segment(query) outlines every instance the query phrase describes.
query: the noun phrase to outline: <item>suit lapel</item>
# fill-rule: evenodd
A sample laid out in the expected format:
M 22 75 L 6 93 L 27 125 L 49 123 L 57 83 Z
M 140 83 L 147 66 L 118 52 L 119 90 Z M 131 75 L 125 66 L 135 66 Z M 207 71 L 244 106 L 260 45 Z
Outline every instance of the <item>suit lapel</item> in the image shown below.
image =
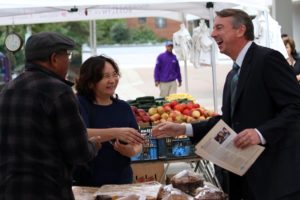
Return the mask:
M 234 73 L 232 69 L 228 74 L 226 78 L 226 79 L 223 91 L 223 103 L 222 107 L 223 119 L 226 123 L 230 124 L 231 122 L 231 94 L 230 90 L 231 86 L 231 81 L 233 77 Z
M 249 77 L 250 72 L 252 67 L 251 66 L 254 49 L 255 49 L 256 45 L 254 42 L 250 47 L 246 54 L 242 64 L 239 76 L 239 80 L 238 81 L 236 94 L 235 99 L 236 97 L 236 103 L 234 108 L 233 109 L 233 113 L 235 112 L 235 108 L 238 103 L 238 102 L 243 91 L 246 83 Z

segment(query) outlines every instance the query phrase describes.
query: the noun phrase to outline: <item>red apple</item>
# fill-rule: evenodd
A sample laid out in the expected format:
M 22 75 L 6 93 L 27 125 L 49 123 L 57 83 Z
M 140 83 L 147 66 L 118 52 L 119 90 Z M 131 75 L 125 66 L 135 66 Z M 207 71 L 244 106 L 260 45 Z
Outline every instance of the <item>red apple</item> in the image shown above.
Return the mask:
M 194 103 L 193 106 L 193 108 L 200 108 L 200 104 L 196 103 Z
M 168 113 L 172 111 L 172 108 L 170 106 L 166 105 L 162 106 L 164 107 L 164 112 L 167 112 Z
M 199 118 L 201 115 L 200 111 L 196 110 L 193 110 L 191 114 L 191 116 L 195 118 Z
M 184 108 L 181 104 L 179 104 L 175 105 L 175 107 L 173 109 L 178 111 L 181 112 L 185 109 Z
M 163 107 L 168 106 L 172 107 L 171 106 L 171 104 L 170 103 L 167 103 L 163 104 Z
M 174 100 L 170 102 L 170 105 L 173 110 L 174 108 L 174 107 L 179 103 L 175 100 Z
M 183 118 L 182 115 L 177 115 L 175 119 L 175 122 L 179 123 L 183 122 Z
M 206 110 L 202 107 L 198 108 L 196 108 L 200 111 L 201 115 L 204 115 L 205 111 Z
M 161 116 L 162 119 L 166 119 L 170 117 L 169 116 L 167 113 L 163 113 Z
M 157 113 L 157 108 L 153 107 L 149 108 L 148 112 L 150 115 L 151 116 Z
M 187 108 L 183 110 L 182 114 L 186 115 L 190 115 L 190 109 Z
M 179 104 L 181 105 L 182 111 L 186 108 L 187 108 L 187 104 L 183 103 Z
M 200 116 L 199 119 L 201 121 L 206 119 L 204 116 Z
M 151 116 L 152 118 L 153 116 L 154 121 L 157 121 L 161 119 L 161 116 L 157 113 Z
M 186 105 L 186 107 L 190 110 L 194 108 L 194 104 L 192 102 L 188 102 Z
M 141 116 L 147 115 L 146 111 L 145 111 L 142 109 L 138 109 L 138 114 Z
M 165 111 L 163 107 L 164 106 L 158 106 L 157 108 L 157 112 L 160 114 L 164 113 Z
M 142 120 L 143 119 L 139 116 L 135 116 L 137 122 L 141 122 Z
M 145 122 L 150 122 L 151 120 L 149 116 L 145 115 L 143 116 L 142 117 L 142 121 Z
M 192 122 L 196 121 L 193 117 L 189 116 L 187 116 L 186 122 L 188 123 L 192 123 Z
M 177 115 L 178 116 L 180 114 L 182 114 L 178 111 L 175 110 L 173 111 L 169 114 L 169 118 L 170 116 L 174 122 L 175 120 Z

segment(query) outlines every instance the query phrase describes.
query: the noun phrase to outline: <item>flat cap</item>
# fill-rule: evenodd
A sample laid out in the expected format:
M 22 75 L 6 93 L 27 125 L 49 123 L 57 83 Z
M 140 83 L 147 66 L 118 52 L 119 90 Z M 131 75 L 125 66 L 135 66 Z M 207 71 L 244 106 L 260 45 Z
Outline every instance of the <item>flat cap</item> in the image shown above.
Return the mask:
M 30 61 L 43 59 L 48 57 L 53 53 L 57 51 L 64 50 L 71 50 L 75 48 L 75 42 L 71 39 L 65 36 L 55 32 L 41 32 L 31 35 L 28 39 L 25 46 L 25 57 L 27 61 Z

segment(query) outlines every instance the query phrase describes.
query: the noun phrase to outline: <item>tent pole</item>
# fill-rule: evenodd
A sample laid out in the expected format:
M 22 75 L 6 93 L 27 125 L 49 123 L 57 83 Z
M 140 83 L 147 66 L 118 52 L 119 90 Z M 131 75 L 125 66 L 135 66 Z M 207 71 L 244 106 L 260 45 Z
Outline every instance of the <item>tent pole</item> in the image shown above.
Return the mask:
M 265 19 L 266 19 L 267 28 L 266 41 L 267 39 L 266 46 L 269 47 L 270 47 L 270 34 L 269 30 L 270 32 L 269 27 L 269 15 L 267 11 L 267 10 L 262 11 L 264 12 Z
M 187 94 L 189 90 L 188 87 L 188 76 L 187 72 L 188 74 L 187 67 L 187 61 L 185 57 L 184 61 L 184 65 L 185 75 L 185 91 Z
M 184 58 L 184 67 L 185 83 L 185 91 L 187 94 L 189 90 L 188 85 L 188 77 L 187 62 L 187 58 Z M 182 13 L 182 23 L 186 25 L 184 26 L 188 28 L 188 23 L 187 21 L 184 13 Z
M 90 35 L 90 43 L 91 55 L 94 56 L 97 54 L 97 41 L 96 37 L 97 39 L 96 34 L 96 22 L 95 20 L 91 20 L 89 23 Z
M 92 20 L 90 20 L 89 23 L 89 39 L 90 53 L 91 57 L 93 54 L 93 49 L 92 51 L 93 47 L 93 45 L 92 47 L 93 43 L 92 40 L 93 42 L 93 35 L 92 31 L 93 33 L 92 24 Z
M 216 57 L 215 52 L 216 54 L 216 48 L 215 43 L 212 43 L 211 50 L 211 58 L 212 74 L 213 88 L 213 92 L 214 110 L 216 112 L 218 112 L 218 102 L 217 89 L 216 72 Z M 210 18 L 209 23 L 210 32 L 212 32 L 213 28 L 213 17 L 214 19 L 213 10 L 214 5 L 212 2 L 208 2 L 205 7 L 209 9 L 209 14 Z

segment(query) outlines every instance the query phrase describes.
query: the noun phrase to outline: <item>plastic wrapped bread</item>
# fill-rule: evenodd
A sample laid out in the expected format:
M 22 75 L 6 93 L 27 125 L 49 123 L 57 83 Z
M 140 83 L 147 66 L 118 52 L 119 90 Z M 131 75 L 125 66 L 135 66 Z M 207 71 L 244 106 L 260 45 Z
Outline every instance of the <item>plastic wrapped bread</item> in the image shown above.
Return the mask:
M 179 189 L 184 192 L 188 194 L 194 195 L 195 194 L 195 190 L 199 187 L 203 187 L 203 183 L 204 181 L 201 175 L 191 171 L 187 170 L 183 170 L 175 175 L 171 178 L 171 183 L 173 187 Z

